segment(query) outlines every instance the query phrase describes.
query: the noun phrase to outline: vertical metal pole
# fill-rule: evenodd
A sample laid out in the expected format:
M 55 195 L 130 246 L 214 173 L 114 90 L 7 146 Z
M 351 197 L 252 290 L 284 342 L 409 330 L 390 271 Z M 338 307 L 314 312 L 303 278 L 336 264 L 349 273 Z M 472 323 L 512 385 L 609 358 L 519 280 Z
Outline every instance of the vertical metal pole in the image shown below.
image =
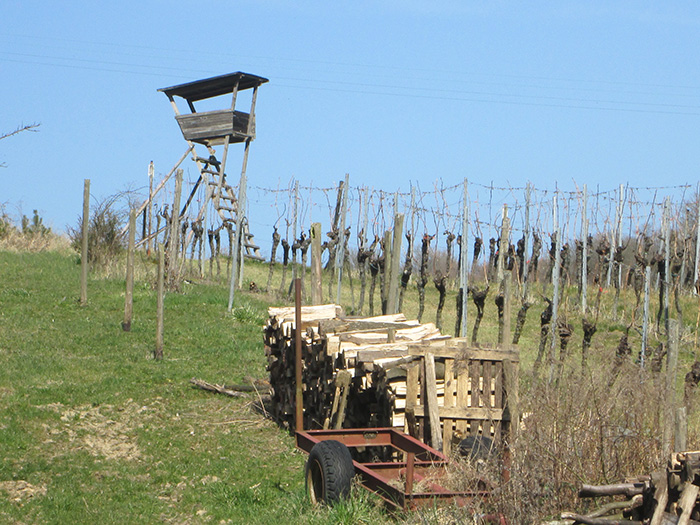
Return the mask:
M 337 284 L 336 304 L 340 304 L 341 300 L 341 289 L 343 268 L 346 220 L 348 196 L 349 184 L 349 174 L 346 174 L 343 190 L 342 201 L 341 223 L 338 235 L 339 236 L 338 240 L 336 256 Z
M 559 274 L 561 258 L 561 252 L 558 219 L 558 192 L 555 192 L 553 200 L 553 241 L 555 244 L 555 255 L 554 264 L 552 270 L 553 295 L 552 302 L 552 317 L 550 327 L 550 331 L 552 335 L 549 360 L 550 360 L 550 375 L 549 379 L 550 383 L 554 377 L 556 356 L 557 332 L 559 297 Z
M 298 431 L 302 431 L 304 427 L 303 422 L 303 397 L 302 374 L 302 348 L 301 335 L 302 331 L 301 310 L 301 282 L 299 278 L 294 281 L 295 285 L 295 384 L 296 388 L 295 401 L 296 408 L 295 429 Z
M 90 179 L 85 179 L 84 182 L 83 207 L 82 226 L 81 266 L 81 285 L 80 302 L 81 306 L 85 306 L 87 303 L 87 290 L 88 268 L 88 254 L 89 215 L 90 185 Z
M 461 263 L 460 272 L 460 287 L 462 291 L 461 302 L 461 312 L 460 337 L 467 337 L 467 323 L 468 317 L 467 313 L 468 301 L 469 263 L 468 259 L 469 233 L 469 225 L 468 221 L 469 215 L 468 188 L 468 181 L 465 177 L 463 192 L 462 229 L 462 233 L 460 249 L 461 253 L 460 258 Z
M 642 344 L 640 354 L 640 364 L 643 369 L 645 366 L 646 353 L 648 344 L 649 317 L 651 274 L 651 266 L 645 266 L 644 283 L 644 292 L 643 315 Z
M 580 276 L 581 280 L 580 298 L 581 302 L 581 310 L 583 315 L 585 316 L 587 309 L 587 278 L 588 270 L 587 266 L 588 250 L 588 246 L 587 242 L 588 238 L 588 226 L 587 201 L 588 197 L 587 192 L 587 185 L 584 183 L 583 190 L 583 194 L 582 229 L 582 254 L 581 269 L 582 275 Z
M 247 215 L 247 175 L 242 172 L 239 188 L 239 195 L 237 220 L 239 224 L 239 228 L 241 233 L 238 237 L 238 247 L 239 255 L 237 260 L 238 262 L 238 278 L 237 285 L 239 289 L 243 286 L 244 266 L 244 248 L 247 242 L 246 230 L 248 230 Z

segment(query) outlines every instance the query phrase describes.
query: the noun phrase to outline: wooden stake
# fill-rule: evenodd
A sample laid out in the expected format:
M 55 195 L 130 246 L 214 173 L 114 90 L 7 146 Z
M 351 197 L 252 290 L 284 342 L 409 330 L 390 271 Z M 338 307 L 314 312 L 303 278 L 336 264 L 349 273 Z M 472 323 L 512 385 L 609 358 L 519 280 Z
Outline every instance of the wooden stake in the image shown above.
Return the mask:
M 469 232 L 469 224 L 468 220 L 469 214 L 468 191 L 468 182 L 466 178 L 464 179 L 463 198 L 462 223 L 462 229 L 460 249 L 460 259 L 461 263 L 460 272 L 460 287 L 462 291 L 461 300 L 461 313 L 460 332 L 459 337 L 467 337 L 468 305 L 468 296 L 469 266 L 468 248 L 469 244 L 468 234 Z
M 437 450 L 442 451 L 443 445 L 439 414 L 434 355 L 430 352 L 426 352 L 424 361 L 425 371 L 425 389 L 431 436 L 431 446 Z
M 349 181 L 349 174 L 346 173 L 343 188 L 342 205 L 342 209 L 340 221 L 340 227 L 338 231 L 338 243 L 336 247 L 336 260 L 335 260 L 337 276 L 337 283 L 336 304 L 341 304 L 341 290 L 344 256 L 345 239 L 346 219 L 348 203 Z
M 314 305 L 322 304 L 322 263 L 321 258 L 322 254 L 321 247 L 321 235 L 322 237 L 321 223 L 313 223 L 311 229 L 311 251 L 312 281 L 311 285 L 312 303 Z
M 153 211 L 153 192 L 154 170 L 154 165 L 152 160 L 149 164 L 148 172 L 149 180 L 149 197 L 147 203 L 147 250 L 147 254 L 150 255 L 152 251 L 153 247 L 152 231 Z
M 90 179 L 85 179 L 84 182 L 83 208 L 82 225 L 81 269 L 81 282 L 80 305 L 84 307 L 87 303 L 87 289 L 88 267 L 88 243 L 89 221 Z
M 136 218 L 135 209 L 131 209 L 130 213 L 127 257 L 125 303 L 124 320 L 121 325 L 124 331 L 130 331 L 133 311 L 133 293 L 134 271 L 134 256 L 135 236 Z
M 561 251 L 558 221 L 558 193 L 555 192 L 553 200 L 553 229 L 552 240 L 555 245 L 555 257 L 552 272 L 553 293 L 552 304 L 552 317 L 550 325 L 550 329 L 552 336 L 549 356 L 550 368 L 550 373 L 549 377 L 550 383 L 554 377 L 557 341 L 557 329 L 559 296 L 559 275 L 561 259 Z
M 154 359 L 159 360 L 163 359 L 164 333 L 164 277 L 165 255 L 165 249 L 163 243 L 158 243 L 158 259 L 157 282 L 157 313 L 156 336 L 156 343 L 154 353 Z
M 178 169 L 176 174 L 175 191 L 172 212 L 169 241 L 168 278 L 169 285 L 174 285 L 177 279 L 178 273 L 179 233 L 179 211 L 181 194 L 183 177 L 183 169 Z
M 400 271 L 401 247 L 403 235 L 404 214 L 398 213 L 395 217 L 391 252 L 392 254 L 391 261 L 391 266 L 389 275 L 387 299 L 387 314 L 393 314 L 398 313 L 399 277 Z
M 664 426 L 662 446 L 662 450 L 664 457 L 668 457 L 675 448 L 672 442 L 675 429 L 676 407 L 676 383 L 678 359 L 679 329 L 680 323 L 675 319 L 669 321 L 668 345 L 665 393 Z
M 587 197 L 587 185 L 584 184 L 583 189 L 583 194 L 582 229 L 582 252 L 580 284 L 580 288 L 579 292 L 580 296 L 581 312 L 585 317 L 587 310 L 587 287 L 588 283 L 587 278 L 588 270 L 587 266 L 588 250 L 588 230 Z

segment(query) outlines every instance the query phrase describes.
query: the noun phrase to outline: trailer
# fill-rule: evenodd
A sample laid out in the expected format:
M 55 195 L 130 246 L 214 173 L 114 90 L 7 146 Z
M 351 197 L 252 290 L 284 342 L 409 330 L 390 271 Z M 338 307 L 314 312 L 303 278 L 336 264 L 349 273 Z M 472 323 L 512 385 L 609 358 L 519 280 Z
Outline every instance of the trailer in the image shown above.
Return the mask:
M 306 489 L 312 502 L 331 504 L 348 495 L 352 481 L 355 476 L 362 487 L 378 495 L 392 509 L 412 510 L 425 505 L 433 505 L 440 502 L 449 502 L 462 506 L 469 506 L 474 499 L 485 500 L 489 499 L 490 489 L 486 482 L 481 483 L 477 490 L 465 491 L 452 491 L 439 484 L 445 474 L 449 459 L 439 451 L 394 428 L 310 430 L 296 432 L 297 447 L 310 455 L 305 468 Z M 372 449 L 395 458 L 390 461 L 361 462 L 353 459 L 353 451 L 359 452 Z M 503 515 L 482 516 L 482 522 L 497 525 L 507 525 Z

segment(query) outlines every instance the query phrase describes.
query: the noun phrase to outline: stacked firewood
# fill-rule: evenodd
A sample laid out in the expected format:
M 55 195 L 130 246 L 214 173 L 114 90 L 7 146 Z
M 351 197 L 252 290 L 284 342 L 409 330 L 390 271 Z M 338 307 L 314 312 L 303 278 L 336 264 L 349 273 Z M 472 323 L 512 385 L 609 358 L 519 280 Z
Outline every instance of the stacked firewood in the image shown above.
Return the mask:
M 609 496 L 624 496 L 625 500 L 612 502 L 602 506 L 599 510 L 585 515 L 567 512 L 562 514 L 562 519 L 569 523 L 595 525 L 616 524 L 643 525 L 700 524 L 700 502 L 698 498 L 700 490 L 700 451 L 675 453 L 671 457 L 666 470 L 615 485 L 596 486 L 584 485 L 579 492 L 579 497 L 586 498 Z M 603 516 L 622 512 L 623 518 L 607 518 Z
M 303 424 L 305 429 L 395 427 L 445 452 L 450 452 L 452 445 L 469 436 L 481 435 L 502 443 L 509 433 L 511 420 L 517 419 L 517 383 L 518 349 L 476 347 L 464 339 L 443 335 L 435 325 L 407 319 L 401 314 L 362 318 L 345 318 L 337 305 L 301 307 Z M 271 414 L 291 430 L 295 430 L 296 400 L 294 327 L 294 308 L 270 308 L 264 335 L 272 395 Z
M 402 365 L 411 360 L 408 349 L 410 343 L 449 340 L 431 323 L 422 324 L 415 320 L 409 321 L 401 314 L 362 318 L 345 318 L 340 307 L 335 305 L 302 306 L 302 335 L 304 428 L 308 429 L 394 426 L 403 428 L 406 390 L 406 369 Z M 269 308 L 269 317 L 264 328 L 264 336 L 272 394 L 272 411 L 276 418 L 293 429 L 295 424 L 294 312 L 293 308 Z

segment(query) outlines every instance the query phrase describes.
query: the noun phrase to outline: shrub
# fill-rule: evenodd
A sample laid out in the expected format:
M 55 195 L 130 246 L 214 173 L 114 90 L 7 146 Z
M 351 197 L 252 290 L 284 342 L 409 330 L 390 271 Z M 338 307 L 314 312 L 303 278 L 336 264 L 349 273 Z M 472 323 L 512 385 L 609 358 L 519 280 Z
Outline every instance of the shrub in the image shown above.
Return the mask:
M 124 249 L 124 235 L 120 232 L 126 214 L 124 210 L 119 208 L 119 199 L 121 195 L 116 195 L 98 202 L 91 213 L 88 226 L 88 259 L 89 263 L 105 264 L 117 257 Z M 79 216 L 76 228 L 70 227 L 67 228 L 72 248 L 82 255 L 82 216 Z
M 43 219 L 39 215 L 36 209 L 33 212 L 33 216 L 31 221 L 23 214 L 21 222 L 22 233 L 26 236 L 45 236 L 51 233 L 51 229 L 43 225 Z

